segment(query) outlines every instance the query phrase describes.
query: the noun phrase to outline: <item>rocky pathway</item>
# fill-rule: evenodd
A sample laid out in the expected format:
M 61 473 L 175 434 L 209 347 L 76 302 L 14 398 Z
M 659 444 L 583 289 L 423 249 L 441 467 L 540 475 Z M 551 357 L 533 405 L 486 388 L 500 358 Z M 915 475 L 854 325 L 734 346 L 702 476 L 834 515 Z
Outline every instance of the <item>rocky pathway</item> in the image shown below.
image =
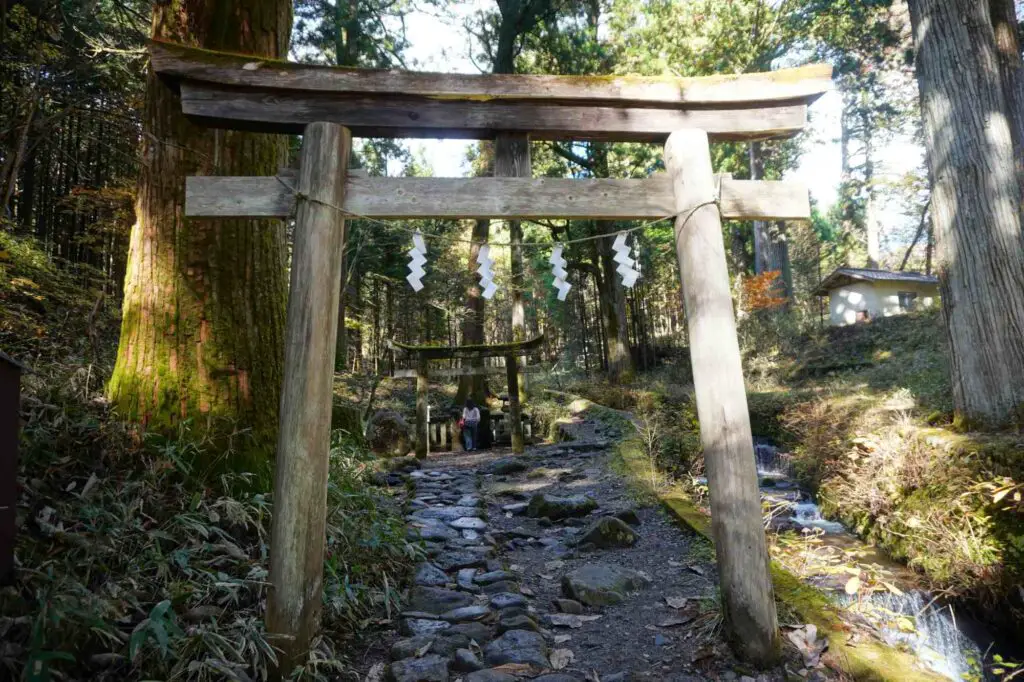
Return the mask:
M 598 424 L 577 423 L 575 441 L 532 448 L 519 457 L 502 450 L 433 456 L 422 469 L 407 473 L 415 487 L 407 516 L 410 534 L 423 539 L 429 559 L 418 567 L 396 639 L 390 646 L 390 662 L 379 661 L 366 679 L 400 682 L 509 682 L 526 678 L 544 682 L 648 680 L 741 680 L 745 682 L 815 678 L 820 673 L 801 671 L 798 659 L 770 672 L 746 670 L 735 661 L 721 639 L 713 553 L 707 543 L 679 529 L 656 507 L 637 505 L 622 479 L 611 471 L 609 440 Z

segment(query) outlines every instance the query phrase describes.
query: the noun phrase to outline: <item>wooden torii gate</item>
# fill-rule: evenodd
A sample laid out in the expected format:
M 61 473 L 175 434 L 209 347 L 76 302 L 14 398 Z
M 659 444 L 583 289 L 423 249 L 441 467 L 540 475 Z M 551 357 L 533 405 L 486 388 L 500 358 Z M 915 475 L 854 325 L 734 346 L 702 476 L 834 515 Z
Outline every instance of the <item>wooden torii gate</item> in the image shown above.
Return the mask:
M 492 357 L 504 357 L 508 389 L 510 428 L 513 453 L 522 453 L 525 447 L 521 416 L 518 357 L 541 348 L 545 337 L 541 335 L 527 341 L 471 346 L 418 346 L 389 341 L 389 346 L 392 350 L 415 358 L 416 394 L 416 408 L 415 451 L 417 458 L 426 457 L 428 448 L 428 422 L 427 397 L 431 372 L 428 364 L 434 360 L 457 359 L 482 359 Z M 449 376 L 482 375 L 490 373 L 484 368 L 462 367 L 447 372 Z
M 709 482 L 713 529 L 727 626 L 740 656 L 763 664 L 777 657 L 779 638 L 747 407 L 721 227 L 721 219 L 808 219 L 810 211 L 806 189 L 795 183 L 734 180 L 713 175 L 708 142 L 790 136 L 805 128 L 807 106 L 831 87 L 831 68 L 823 65 L 760 73 L 703 78 L 567 77 L 532 75 L 467 75 L 380 71 L 311 66 L 155 43 L 150 47 L 153 70 L 179 90 L 183 113 L 202 123 L 227 128 L 303 135 L 300 166 L 293 183 L 282 178 L 218 177 L 188 178 L 185 215 L 197 217 L 296 217 L 287 319 L 285 369 L 276 464 L 267 625 L 286 665 L 304 654 L 316 629 L 321 601 L 331 396 L 345 213 L 376 218 L 647 219 L 675 216 L 675 240 L 689 334 L 698 413 Z M 420 178 L 346 177 L 352 135 L 382 137 L 585 139 L 665 143 L 665 174 L 646 179 Z

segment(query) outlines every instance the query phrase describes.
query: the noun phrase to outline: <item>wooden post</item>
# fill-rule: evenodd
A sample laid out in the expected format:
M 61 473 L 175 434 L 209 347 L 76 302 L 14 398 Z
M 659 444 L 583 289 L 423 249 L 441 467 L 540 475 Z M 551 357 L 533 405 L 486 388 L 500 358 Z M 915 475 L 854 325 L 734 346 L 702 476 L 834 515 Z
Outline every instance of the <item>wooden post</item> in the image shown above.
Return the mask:
M 718 207 L 710 202 L 717 199 L 706 132 L 699 130 L 682 130 L 670 134 L 665 149 L 665 164 L 673 183 L 676 213 L 675 240 L 688 327 L 696 400 L 710 492 L 712 525 L 727 627 L 739 656 L 762 665 L 777 659 L 780 641 L 764 530 L 753 445 Z
M 508 417 L 510 421 L 509 425 L 511 437 L 512 451 L 517 454 L 524 452 L 524 439 L 521 415 L 518 368 L 517 356 L 510 354 L 505 357 L 508 388 L 509 412 Z
M 417 371 L 416 394 L 415 454 L 417 458 L 423 459 L 427 457 L 429 437 L 428 426 L 428 400 L 429 378 L 429 362 L 426 358 L 421 356 L 418 360 Z
M 345 224 L 342 213 L 325 204 L 343 205 L 346 171 L 351 145 L 351 133 L 339 124 L 311 123 L 304 130 L 297 190 L 301 197 L 297 209 L 288 302 L 284 373 L 274 485 L 274 508 L 271 536 L 267 628 L 273 643 L 282 653 L 277 674 L 287 677 L 296 663 L 302 662 L 318 626 L 322 589 L 333 376 Z

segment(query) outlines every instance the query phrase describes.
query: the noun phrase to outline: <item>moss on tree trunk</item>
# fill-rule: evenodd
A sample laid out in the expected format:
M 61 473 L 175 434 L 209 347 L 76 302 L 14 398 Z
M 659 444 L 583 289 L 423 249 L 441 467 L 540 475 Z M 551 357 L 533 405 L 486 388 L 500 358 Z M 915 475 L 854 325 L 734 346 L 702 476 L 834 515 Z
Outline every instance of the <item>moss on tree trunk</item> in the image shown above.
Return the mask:
M 150 71 L 148 75 L 135 225 L 132 230 L 125 286 L 120 346 L 107 393 L 122 417 L 153 431 L 174 432 L 189 419 L 194 435 L 216 436 L 215 442 L 232 454 L 220 464 L 250 471 L 264 469 L 273 450 L 283 367 L 283 336 L 287 290 L 285 229 L 280 221 L 226 220 L 184 220 L 184 178 L 188 175 L 272 175 L 287 158 L 286 137 L 209 129 L 192 124 L 182 115 L 179 97 Z M 196 46 L 276 57 L 286 56 L 292 18 L 290 3 L 277 0 L 178 0 L 153 5 L 152 37 Z

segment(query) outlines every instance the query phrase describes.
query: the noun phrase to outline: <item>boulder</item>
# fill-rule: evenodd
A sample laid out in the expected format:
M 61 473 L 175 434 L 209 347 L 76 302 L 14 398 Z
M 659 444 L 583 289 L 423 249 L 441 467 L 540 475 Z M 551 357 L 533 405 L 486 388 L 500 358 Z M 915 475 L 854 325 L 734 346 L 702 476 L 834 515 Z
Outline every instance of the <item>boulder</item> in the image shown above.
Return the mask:
M 506 632 L 497 639 L 488 644 L 484 651 L 486 663 L 491 666 L 498 666 L 510 663 L 517 663 L 534 665 L 542 669 L 549 668 L 548 649 L 542 636 L 537 632 L 522 630 L 511 630 Z
M 517 578 L 516 574 L 502 570 L 501 570 L 482 573 L 475 576 L 474 581 L 478 584 L 484 585 L 500 581 L 511 581 Z
M 504 611 L 497 625 L 497 630 L 499 634 L 512 630 L 525 630 L 540 631 L 539 626 L 535 620 L 525 613 L 512 614 L 508 611 Z
M 346 432 L 350 438 L 362 443 L 364 439 L 362 419 L 362 409 L 357 405 L 353 405 L 335 395 L 332 404 L 331 431 L 340 430 Z
M 488 524 L 478 517 L 461 517 L 451 521 L 450 521 L 448 525 L 459 530 L 468 530 L 481 531 L 486 530 Z
M 389 679 L 393 682 L 448 682 L 449 678 L 447 658 L 439 655 L 428 655 L 421 658 L 409 658 L 392 663 L 389 668 Z
M 457 569 L 481 567 L 486 565 L 486 553 L 478 551 L 462 550 L 455 550 L 442 553 L 435 558 L 435 562 L 443 571 L 452 571 Z
M 480 670 L 485 666 L 471 650 L 462 648 L 456 651 L 453 659 L 452 666 L 456 671 L 465 672 L 471 672 Z
M 499 582 L 489 583 L 483 586 L 481 590 L 484 594 L 492 595 L 504 592 L 519 592 L 519 587 L 517 583 L 506 581 L 497 581 Z
M 527 511 L 528 515 L 535 518 L 547 518 L 554 521 L 572 517 L 581 517 L 589 514 L 599 506 L 596 501 L 584 495 L 577 495 L 566 497 L 561 497 L 539 493 L 531 498 Z
M 492 639 L 492 631 L 485 625 L 479 622 L 469 622 L 455 625 L 445 632 L 446 635 L 452 635 L 456 634 L 465 635 L 468 639 L 476 642 L 482 646 Z
M 391 647 L 389 652 L 392 660 L 396 661 L 414 657 L 421 651 L 425 649 L 431 653 L 444 656 L 450 656 L 459 649 L 470 646 L 470 638 L 462 634 L 446 632 L 439 635 L 427 635 L 408 638 L 397 641 Z
M 451 624 L 445 621 L 420 618 L 403 618 L 400 622 L 400 632 L 404 635 L 411 637 L 426 636 L 434 635 L 447 630 L 451 628 Z
M 594 563 L 585 565 L 565 575 L 562 580 L 562 589 L 565 596 L 588 606 L 601 606 L 619 603 L 624 600 L 628 593 L 642 588 L 650 584 L 650 579 L 636 571 L 611 564 Z
M 479 512 L 477 508 L 473 507 L 449 506 L 433 507 L 418 510 L 412 514 L 413 520 L 417 521 L 428 520 L 436 520 L 448 522 L 454 521 L 462 517 L 475 517 Z
M 600 549 L 629 547 L 636 543 L 639 536 L 627 523 L 613 516 L 605 516 L 594 522 L 585 532 L 579 541 L 580 545 L 590 544 Z
M 427 586 L 417 586 L 412 589 L 408 603 L 409 610 L 439 615 L 455 609 L 471 605 L 473 601 L 473 597 L 465 592 Z
M 554 604 L 561 613 L 579 615 L 583 613 L 583 605 L 579 602 L 572 599 L 567 599 L 557 598 L 553 600 Z
M 510 592 L 502 592 L 493 595 L 490 600 L 490 605 L 494 608 L 500 610 L 512 607 L 526 606 L 527 600 L 524 595 Z
M 401 415 L 392 410 L 379 410 L 373 414 L 367 425 L 366 434 L 367 443 L 372 451 L 378 454 L 386 456 L 404 456 L 409 452 L 412 444 L 409 427 Z
M 633 508 L 619 511 L 614 514 L 615 517 L 631 526 L 637 526 L 641 525 L 641 521 L 637 513 Z
M 428 562 L 422 562 L 417 568 L 414 579 L 415 584 L 421 586 L 445 586 L 449 581 L 448 576 L 439 568 Z
M 442 614 L 441 618 L 449 622 L 458 623 L 482 620 L 492 613 L 487 606 L 481 605 L 471 605 L 453 609 Z

